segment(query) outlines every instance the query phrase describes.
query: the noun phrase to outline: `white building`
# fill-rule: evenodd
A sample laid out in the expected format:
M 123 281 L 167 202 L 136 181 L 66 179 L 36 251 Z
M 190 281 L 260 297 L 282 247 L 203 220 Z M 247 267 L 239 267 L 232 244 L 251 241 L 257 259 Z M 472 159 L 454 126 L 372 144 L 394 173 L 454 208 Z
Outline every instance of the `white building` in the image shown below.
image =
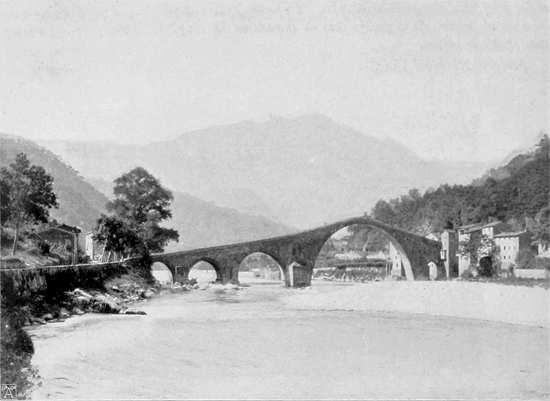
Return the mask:
M 528 249 L 530 245 L 530 235 L 525 231 L 518 232 L 504 232 L 494 235 L 494 241 L 499 253 L 501 264 L 501 269 L 506 270 L 510 270 L 511 267 L 516 266 L 519 252 L 523 249 Z

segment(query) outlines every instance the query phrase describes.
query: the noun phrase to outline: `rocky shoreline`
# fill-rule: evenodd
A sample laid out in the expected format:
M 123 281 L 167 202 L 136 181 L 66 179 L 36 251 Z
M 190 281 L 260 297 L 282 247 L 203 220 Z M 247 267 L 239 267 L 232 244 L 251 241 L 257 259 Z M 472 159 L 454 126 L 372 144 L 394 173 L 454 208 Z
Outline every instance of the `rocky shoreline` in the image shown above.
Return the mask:
M 87 289 L 77 288 L 63 293 L 58 299 L 47 302 L 38 295 L 31 304 L 21 307 L 24 316 L 24 326 L 40 325 L 50 322 L 61 322 L 72 316 L 90 313 L 122 314 L 129 315 L 145 315 L 146 313 L 136 308 L 137 304 L 160 294 L 161 290 L 167 289 L 173 292 L 183 292 L 198 288 L 196 281 L 192 280 L 183 284 L 177 282 L 167 287 L 156 283 L 152 285 L 145 282 L 137 276 L 125 275 L 112 279 L 105 283 L 104 289 Z

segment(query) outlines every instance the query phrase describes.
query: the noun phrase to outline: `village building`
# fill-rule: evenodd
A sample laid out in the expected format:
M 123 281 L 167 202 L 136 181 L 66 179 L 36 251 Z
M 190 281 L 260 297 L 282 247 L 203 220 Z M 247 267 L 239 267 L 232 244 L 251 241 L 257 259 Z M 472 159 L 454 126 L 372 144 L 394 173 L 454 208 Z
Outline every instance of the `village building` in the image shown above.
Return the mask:
M 528 249 L 530 246 L 530 236 L 528 232 L 524 231 L 520 231 L 518 232 L 504 232 L 494 235 L 494 241 L 499 253 L 501 266 L 501 269 L 510 271 L 509 270 L 516 266 L 518 254 L 523 249 Z
M 449 278 L 458 276 L 458 245 L 457 234 L 455 230 L 449 229 L 445 229 L 441 234 L 441 242 L 442 246 L 441 255 L 441 259 L 443 262 L 445 269 L 446 277 Z
M 51 226 L 37 232 L 36 235 L 39 239 L 47 243 L 50 247 L 50 251 L 55 252 L 72 252 L 72 264 L 76 264 L 78 262 L 79 240 L 79 236 L 81 232 L 80 228 L 75 226 L 71 226 L 64 224 L 58 224 L 60 225 Z
M 458 240 L 459 248 L 457 253 L 458 263 L 458 275 L 462 274 L 471 267 L 473 261 L 471 261 L 470 255 L 466 253 L 460 252 L 460 244 L 464 244 L 469 242 L 478 240 L 484 236 L 492 241 L 495 235 L 511 229 L 509 225 L 500 221 L 494 221 L 486 224 L 480 223 L 462 226 L 458 228 Z

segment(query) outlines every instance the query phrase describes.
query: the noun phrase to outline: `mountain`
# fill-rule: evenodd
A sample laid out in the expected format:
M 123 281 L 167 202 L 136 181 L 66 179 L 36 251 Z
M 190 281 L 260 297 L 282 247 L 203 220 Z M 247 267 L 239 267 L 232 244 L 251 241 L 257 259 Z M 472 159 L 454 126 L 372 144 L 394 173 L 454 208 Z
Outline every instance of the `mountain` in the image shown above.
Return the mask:
M 171 205 L 173 218 L 166 222 L 165 226 L 176 229 L 180 236 L 179 243 L 169 243 L 165 251 L 170 251 L 226 244 L 263 238 L 291 233 L 294 229 L 272 221 L 265 217 L 244 214 L 233 209 L 220 207 L 211 202 L 207 202 L 185 193 L 173 192 L 173 201 Z M 108 197 L 112 196 L 112 183 L 105 180 L 96 178 L 89 181 Z
M 80 226 L 85 232 L 93 229 L 100 214 L 105 212 L 105 205 L 112 194 L 113 183 L 99 178 L 86 180 L 73 168 L 60 160 L 58 156 L 33 142 L 16 136 L 0 134 L 0 167 L 10 164 L 18 153 L 25 152 L 32 164 L 43 166 L 46 171 L 54 177 L 54 190 L 58 198 L 59 208 L 50 210 L 51 217 L 68 224 Z M 268 237 L 290 233 L 293 229 L 272 221 L 265 217 L 244 214 L 232 209 L 220 207 L 184 193 L 174 192 L 174 200 L 171 206 L 173 218 L 165 224 L 178 230 L 180 237 L 179 243 L 171 243 L 166 250 L 177 250 L 216 245 Z
M 140 145 L 125 145 L 95 142 L 82 143 L 53 141 L 43 143 L 88 177 L 98 177 L 112 179 L 136 166 L 141 165 L 160 178 L 166 186 L 246 213 L 274 217 L 285 224 L 302 228 L 310 227 L 348 216 L 363 214 L 381 197 L 394 196 L 413 187 L 425 188 L 446 182 L 465 183 L 470 181 L 483 170 L 483 166 L 424 160 L 396 141 L 377 139 L 337 123 L 322 115 L 307 115 L 296 118 L 275 118 L 262 122 L 244 122 L 189 132 L 172 140 Z
M 180 239 L 177 249 L 186 249 L 225 244 L 252 240 L 291 233 L 296 230 L 272 221 L 265 217 L 249 215 L 239 212 L 235 209 L 220 207 L 210 202 L 206 202 L 191 195 L 179 192 L 173 192 L 174 198 L 172 205 L 173 217 L 166 225 L 177 229 L 180 235 Z M 171 244 L 167 250 L 176 250 L 175 246 Z
M 12 135 L 0 134 L 0 166 L 5 166 L 11 163 L 19 152 L 23 152 L 27 155 L 31 163 L 42 166 L 54 179 L 53 188 L 58 198 L 59 208 L 50 210 L 51 217 L 66 224 L 80 226 L 84 232 L 91 230 L 95 226 L 95 222 L 104 208 L 107 198 L 90 184 L 74 169 L 60 160 L 55 154 L 31 141 Z

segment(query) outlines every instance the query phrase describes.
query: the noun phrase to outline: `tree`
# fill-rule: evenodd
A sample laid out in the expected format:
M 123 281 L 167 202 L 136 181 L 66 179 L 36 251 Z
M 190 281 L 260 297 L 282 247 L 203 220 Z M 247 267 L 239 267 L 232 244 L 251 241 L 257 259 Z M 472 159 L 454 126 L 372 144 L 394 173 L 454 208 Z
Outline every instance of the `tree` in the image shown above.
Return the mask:
M 105 244 L 105 251 L 108 251 L 118 253 L 124 256 L 128 256 L 133 253 L 141 250 L 140 247 L 141 242 L 136 233 L 130 229 L 128 225 L 116 217 L 110 216 L 102 215 L 97 223 L 96 234 L 93 238 Z
M 170 191 L 162 187 L 157 179 L 140 166 L 114 180 L 114 191 L 115 199 L 107 203 L 107 210 L 111 212 L 113 216 L 102 216 L 98 221 L 96 238 L 106 243 L 106 249 L 122 253 L 127 255 L 134 254 L 147 254 L 151 252 L 161 252 L 166 244 L 171 240 L 177 241 L 179 236 L 176 230 L 161 227 L 159 223 L 171 217 L 170 204 L 173 198 Z
M 390 225 L 395 224 L 396 220 L 396 214 L 390 203 L 383 200 L 379 200 L 375 205 L 373 209 L 371 214 L 373 218 Z
M 2 194 L 0 215 L 1 223 L 14 226 L 14 239 L 12 251 L 13 256 L 16 250 L 20 229 L 27 224 L 34 224 L 48 221 L 50 208 L 58 206 L 56 195 L 53 191 L 53 179 L 41 166 L 31 165 L 25 153 L 19 153 L 9 167 L 0 169 L 0 189 Z
M 536 243 L 541 245 L 543 249 L 549 248 L 550 240 L 550 205 L 541 209 L 537 214 L 534 219 L 529 219 L 528 225 L 528 229 L 533 233 L 533 239 Z

